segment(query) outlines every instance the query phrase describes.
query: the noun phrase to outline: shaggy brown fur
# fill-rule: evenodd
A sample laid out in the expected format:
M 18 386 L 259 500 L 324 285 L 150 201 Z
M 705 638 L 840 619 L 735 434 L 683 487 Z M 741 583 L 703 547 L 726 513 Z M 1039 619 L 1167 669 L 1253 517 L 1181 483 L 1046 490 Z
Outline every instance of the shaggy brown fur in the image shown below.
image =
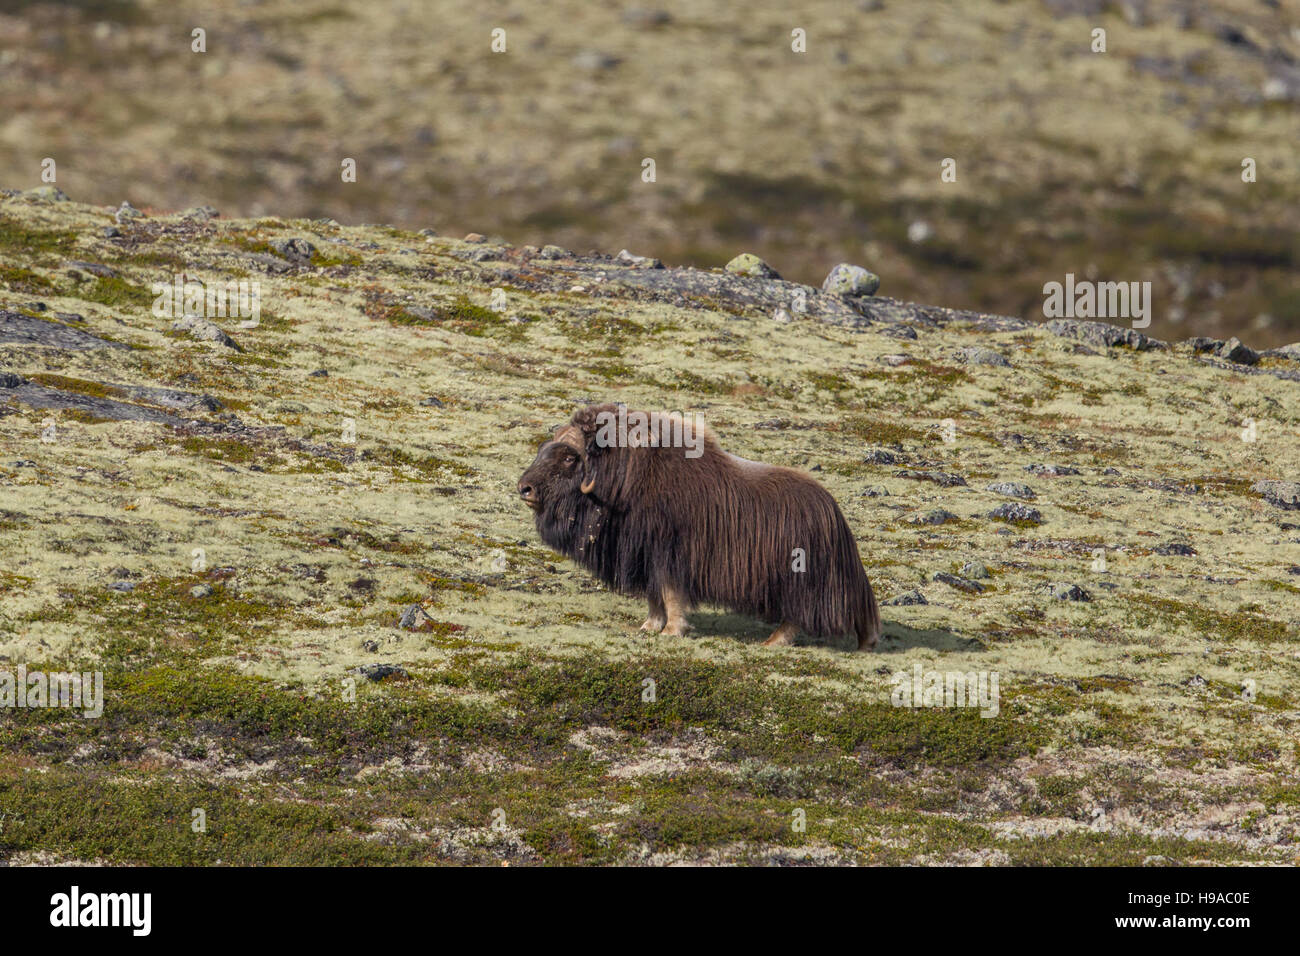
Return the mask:
M 688 457 L 684 447 L 665 447 L 653 441 L 605 448 L 598 439 L 604 412 L 617 415 L 619 406 L 607 404 L 582 408 L 544 444 L 518 484 L 519 493 L 535 513 L 536 525 L 544 543 L 581 564 L 616 591 L 649 599 L 650 615 L 642 629 L 682 634 L 689 628 L 684 615 L 699 602 L 714 603 L 778 626 L 767 644 L 790 644 L 799 629 L 817 638 L 854 633 L 860 650 L 875 647 L 880 633 L 879 610 L 850 529 L 831 495 L 805 473 L 745 460 L 725 453 L 712 433 L 678 417 L 645 412 L 654 436 L 663 425 L 684 429 L 685 445 L 701 449 L 699 457 Z M 796 548 L 805 554 L 805 570 L 794 570 Z

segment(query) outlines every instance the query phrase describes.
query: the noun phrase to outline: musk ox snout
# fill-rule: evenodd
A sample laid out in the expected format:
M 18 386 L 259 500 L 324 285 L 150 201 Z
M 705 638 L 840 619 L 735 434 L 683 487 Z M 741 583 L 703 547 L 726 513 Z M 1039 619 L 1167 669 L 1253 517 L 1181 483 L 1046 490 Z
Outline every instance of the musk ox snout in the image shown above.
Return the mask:
M 518 484 L 518 492 L 525 503 L 530 507 L 535 509 L 540 506 L 540 498 L 532 484 L 527 480 L 521 479 Z

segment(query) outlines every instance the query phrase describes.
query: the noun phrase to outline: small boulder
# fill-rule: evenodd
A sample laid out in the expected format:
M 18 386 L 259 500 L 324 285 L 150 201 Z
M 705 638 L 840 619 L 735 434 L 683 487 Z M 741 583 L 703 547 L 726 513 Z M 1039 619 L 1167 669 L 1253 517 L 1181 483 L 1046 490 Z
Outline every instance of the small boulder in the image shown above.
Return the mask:
M 726 264 L 725 271 L 738 275 L 757 278 L 772 279 L 780 279 L 779 274 L 770 266 L 760 258 L 750 253 L 741 253 Z
M 880 277 L 864 268 L 846 263 L 839 263 L 829 272 L 822 285 L 823 292 L 854 297 L 873 296 L 880 286 Z

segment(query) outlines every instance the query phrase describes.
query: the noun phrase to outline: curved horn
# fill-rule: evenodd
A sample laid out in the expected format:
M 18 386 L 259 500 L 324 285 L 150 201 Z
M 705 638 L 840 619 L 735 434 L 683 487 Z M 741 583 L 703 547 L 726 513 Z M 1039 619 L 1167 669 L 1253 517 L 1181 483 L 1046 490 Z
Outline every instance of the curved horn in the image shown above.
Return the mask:
M 567 425 L 558 430 L 554 439 L 572 447 L 578 455 L 582 463 L 584 478 L 580 484 L 580 489 L 583 494 L 591 494 L 595 485 L 595 477 L 590 474 L 591 467 L 581 431 L 573 425 Z

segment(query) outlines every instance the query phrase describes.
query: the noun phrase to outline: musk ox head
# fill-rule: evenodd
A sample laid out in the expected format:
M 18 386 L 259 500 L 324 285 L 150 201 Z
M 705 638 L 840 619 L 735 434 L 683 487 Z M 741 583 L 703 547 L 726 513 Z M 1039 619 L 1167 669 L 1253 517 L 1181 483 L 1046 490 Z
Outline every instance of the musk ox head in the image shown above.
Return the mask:
M 614 404 L 581 408 L 569 423 L 558 427 L 550 440 L 542 444 L 535 459 L 519 480 L 518 491 L 523 501 L 538 514 L 553 512 L 573 503 L 583 496 L 591 496 L 596 489 L 597 475 L 603 450 L 595 441 L 600 413 L 616 411 Z

